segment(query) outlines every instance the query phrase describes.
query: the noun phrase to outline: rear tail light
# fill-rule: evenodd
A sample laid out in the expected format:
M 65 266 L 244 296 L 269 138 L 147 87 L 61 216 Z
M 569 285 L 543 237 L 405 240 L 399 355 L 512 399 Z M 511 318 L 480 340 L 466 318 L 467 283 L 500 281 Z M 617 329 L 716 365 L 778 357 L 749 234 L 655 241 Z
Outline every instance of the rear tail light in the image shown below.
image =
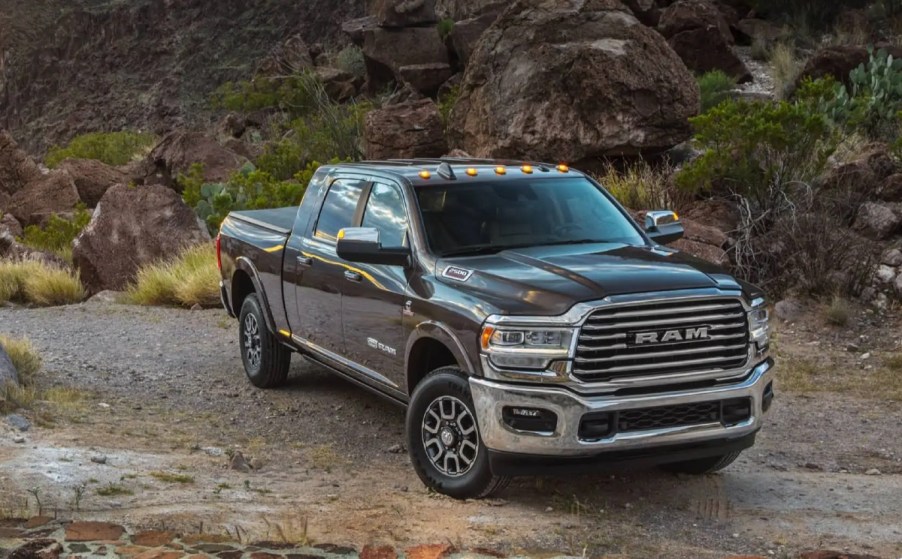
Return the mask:
M 215 243 L 217 263 L 218 268 L 221 272 L 222 268 L 221 251 L 221 234 L 217 234 L 215 239 Z

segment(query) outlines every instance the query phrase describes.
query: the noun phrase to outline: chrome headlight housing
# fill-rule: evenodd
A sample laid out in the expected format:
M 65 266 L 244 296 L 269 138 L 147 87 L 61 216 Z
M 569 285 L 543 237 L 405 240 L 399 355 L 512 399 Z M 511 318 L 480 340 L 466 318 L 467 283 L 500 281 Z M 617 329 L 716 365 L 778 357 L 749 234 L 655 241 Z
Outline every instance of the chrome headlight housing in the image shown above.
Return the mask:
M 759 297 L 752 301 L 751 308 L 748 312 L 749 336 L 750 341 L 756 344 L 759 353 L 766 351 L 769 343 L 769 312 L 767 306 L 766 301 L 763 297 Z
M 575 328 L 570 328 L 536 325 L 520 326 L 516 325 L 504 326 L 487 323 L 483 327 L 480 337 L 481 350 L 488 358 L 492 365 L 500 368 L 509 369 L 545 371 L 554 360 L 565 360 L 569 358 L 571 345 L 575 337 Z

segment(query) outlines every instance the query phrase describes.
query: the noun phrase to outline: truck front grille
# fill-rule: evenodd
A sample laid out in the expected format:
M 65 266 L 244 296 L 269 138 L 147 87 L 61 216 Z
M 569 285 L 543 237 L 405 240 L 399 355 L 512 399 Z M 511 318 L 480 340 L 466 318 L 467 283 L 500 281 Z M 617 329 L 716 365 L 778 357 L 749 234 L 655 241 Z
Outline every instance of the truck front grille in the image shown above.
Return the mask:
M 744 307 L 738 299 L 720 298 L 673 302 L 660 302 L 603 308 L 590 314 L 580 332 L 573 370 L 574 377 L 586 382 L 602 382 L 624 377 L 651 376 L 692 372 L 708 372 L 737 369 L 745 364 L 748 354 L 748 325 Z

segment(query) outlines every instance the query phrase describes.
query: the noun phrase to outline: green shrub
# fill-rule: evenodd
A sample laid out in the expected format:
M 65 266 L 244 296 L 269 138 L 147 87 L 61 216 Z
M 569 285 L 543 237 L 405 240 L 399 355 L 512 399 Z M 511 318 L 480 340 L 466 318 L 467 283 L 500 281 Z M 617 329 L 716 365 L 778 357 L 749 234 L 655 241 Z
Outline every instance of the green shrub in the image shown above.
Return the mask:
M 438 107 L 443 124 L 447 128 L 449 124 L 451 111 L 452 111 L 460 96 L 460 86 L 456 84 L 438 98 Z
M 65 159 L 73 158 L 98 160 L 110 165 L 118 166 L 126 164 L 138 155 L 150 149 L 157 139 L 151 134 L 126 131 L 105 133 L 91 133 L 78 136 L 73 139 L 64 147 L 56 146 L 51 148 L 45 159 L 45 163 L 49 168 L 54 168 Z
M 358 46 L 351 45 L 338 52 L 335 58 L 335 63 L 336 67 L 349 73 L 359 78 L 364 78 L 366 75 L 366 67 L 363 52 Z
M 437 26 L 437 30 L 440 37 L 443 41 L 449 36 L 453 29 L 455 24 L 454 20 L 450 18 L 444 18 L 438 22 Z
M 312 162 L 288 180 L 280 180 L 265 171 L 249 166 L 235 173 L 224 183 L 203 183 L 203 167 L 193 166 L 188 175 L 180 176 L 180 183 L 184 189 L 182 198 L 204 220 L 211 232 L 216 231 L 229 212 L 239 210 L 247 210 L 294 206 L 299 204 L 313 175 L 320 166 L 319 162 Z M 340 160 L 334 159 L 329 163 L 336 163 Z
M 730 92 L 735 86 L 735 80 L 721 70 L 714 70 L 705 73 L 698 77 L 698 83 L 701 99 L 701 113 L 704 113 L 711 109 L 730 97 Z
M 748 199 L 759 208 L 770 208 L 775 201 L 784 197 L 785 190 L 794 184 L 810 182 L 824 169 L 827 159 L 835 147 L 837 138 L 826 119 L 809 103 L 783 101 L 775 103 L 729 100 L 690 120 L 696 132 L 694 143 L 705 152 L 683 168 L 676 176 L 676 183 L 683 190 L 690 193 L 715 191 L 734 194 Z
M 20 239 L 21 243 L 37 250 L 51 252 L 67 261 L 71 261 L 72 242 L 88 224 L 91 218 L 90 213 L 82 203 L 76 209 L 71 218 L 61 217 L 57 215 L 52 215 L 44 227 L 32 225 L 26 227 Z
M 204 244 L 187 248 L 170 261 L 156 263 L 140 268 L 134 283 L 126 290 L 125 301 L 135 304 L 153 306 L 157 305 L 191 307 L 196 304 L 206 307 L 213 307 L 219 304 L 219 293 L 218 282 L 220 278 L 216 265 L 215 253 L 212 245 Z
M 847 89 L 841 84 L 834 85 L 834 98 L 827 104 L 832 117 L 849 128 L 861 131 L 872 138 L 892 140 L 898 137 L 899 127 L 898 113 L 902 110 L 902 60 L 895 59 L 883 49 L 876 52 L 870 49 L 868 62 L 859 66 L 850 73 L 851 90 Z

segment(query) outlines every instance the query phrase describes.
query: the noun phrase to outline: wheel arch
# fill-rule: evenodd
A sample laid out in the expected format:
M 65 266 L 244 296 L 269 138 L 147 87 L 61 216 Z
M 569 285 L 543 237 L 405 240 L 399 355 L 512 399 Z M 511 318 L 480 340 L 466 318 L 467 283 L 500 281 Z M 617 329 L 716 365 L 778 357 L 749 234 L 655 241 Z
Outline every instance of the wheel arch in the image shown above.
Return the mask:
M 456 366 L 470 376 L 476 372 L 459 339 L 447 328 L 437 323 L 431 322 L 426 322 L 417 326 L 412 333 L 408 341 L 405 362 L 408 395 L 412 394 L 413 390 L 422 379 L 432 371 L 441 367 Z
M 239 257 L 236 261 L 236 269 L 232 276 L 231 285 L 231 303 L 236 315 L 240 314 L 242 305 L 247 296 L 253 293 L 257 294 L 262 307 L 267 329 L 272 333 L 276 332 L 275 323 L 266 293 L 262 286 L 258 273 L 254 265 L 245 257 Z

